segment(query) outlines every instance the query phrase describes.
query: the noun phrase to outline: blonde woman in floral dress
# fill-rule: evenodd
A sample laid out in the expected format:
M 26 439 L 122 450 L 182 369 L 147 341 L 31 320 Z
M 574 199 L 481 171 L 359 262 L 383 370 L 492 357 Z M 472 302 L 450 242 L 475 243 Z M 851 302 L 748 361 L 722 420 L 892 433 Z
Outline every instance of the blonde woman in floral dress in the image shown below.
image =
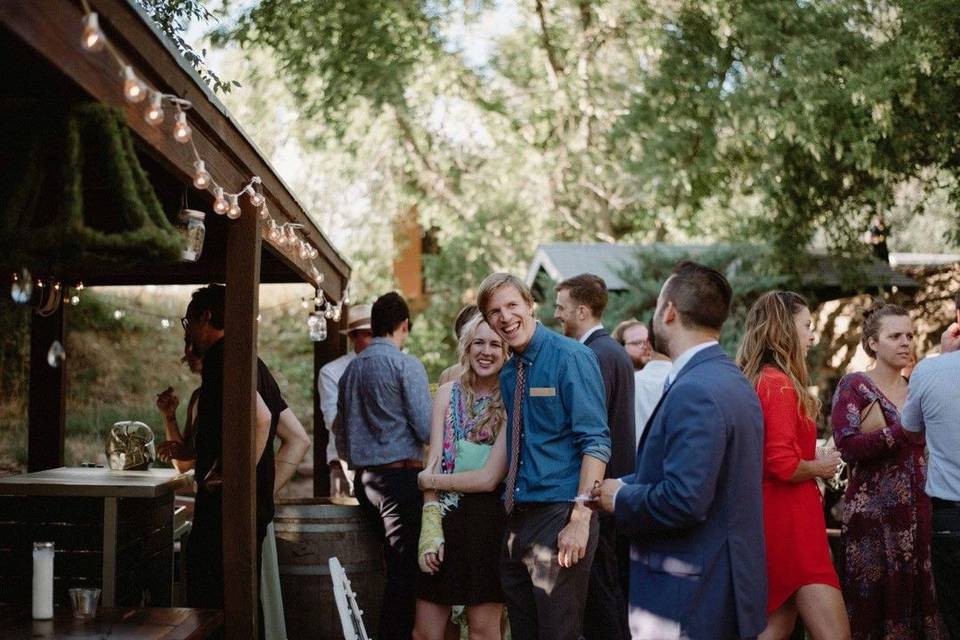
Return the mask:
M 926 472 L 923 442 L 913 443 L 902 428 L 900 414 L 907 396 L 907 382 L 899 373 L 911 360 L 913 333 L 908 311 L 895 305 L 882 305 L 866 315 L 861 343 L 868 355 L 876 359 L 876 366 L 866 372 L 849 374 L 840 381 L 833 400 L 832 423 L 835 442 L 845 461 L 851 465 L 850 481 L 845 496 L 842 533 L 846 548 L 841 582 L 854 640 L 914 640 L 947 638 L 937 608 L 931 565 L 931 503 L 924 491 Z M 872 412 L 876 412 L 877 429 L 871 426 Z
M 499 640 L 503 600 L 498 571 L 498 560 L 504 525 L 504 516 L 498 492 L 489 487 L 476 493 L 425 490 L 422 525 L 418 555 L 420 570 L 414 639 L 419 640 L 440 640 L 444 635 L 452 605 L 465 605 L 470 640 Z M 459 343 L 461 373 L 457 379 L 440 387 L 434 400 L 430 447 L 431 457 L 425 473 L 433 471 L 445 478 L 482 469 L 497 442 L 503 456 L 502 432 L 506 419 L 498 377 L 507 355 L 505 343 L 478 314 L 463 327 Z

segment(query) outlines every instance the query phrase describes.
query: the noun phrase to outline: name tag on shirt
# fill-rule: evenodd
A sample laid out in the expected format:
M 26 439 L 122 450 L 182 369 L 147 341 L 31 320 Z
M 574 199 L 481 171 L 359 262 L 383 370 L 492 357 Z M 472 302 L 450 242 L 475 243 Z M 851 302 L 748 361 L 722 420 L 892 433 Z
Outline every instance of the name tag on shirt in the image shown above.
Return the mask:
M 556 396 L 556 389 L 552 387 L 530 387 L 530 397 L 551 397 Z

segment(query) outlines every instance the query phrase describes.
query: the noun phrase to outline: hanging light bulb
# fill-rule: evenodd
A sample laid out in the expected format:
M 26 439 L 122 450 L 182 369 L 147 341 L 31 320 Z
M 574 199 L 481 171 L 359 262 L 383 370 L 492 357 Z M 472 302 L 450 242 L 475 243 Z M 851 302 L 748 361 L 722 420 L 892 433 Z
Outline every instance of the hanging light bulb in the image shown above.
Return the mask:
M 229 204 L 225 198 L 222 187 L 217 186 L 215 190 L 215 199 L 213 207 L 215 213 L 222 215 L 226 214 L 229 208 Z
M 33 278 L 26 268 L 22 268 L 21 273 L 14 273 L 12 279 L 11 296 L 14 301 L 19 304 L 24 304 L 30 301 L 34 287 Z
M 270 228 L 268 232 L 268 239 L 272 242 L 276 244 L 280 244 L 280 239 L 282 235 L 279 227 L 274 220 L 271 219 L 270 224 Z
M 123 69 L 124 83 L 123 88 L 124 96 L 129 102 L 136 103 L 143 101 L 146 97 L 147 93 L 147 89 L 143 82 L 136 76 L 130 65 L 125 65 Z
M 247 185 L 246 191 L 249 197 L 251 205 L 255 207 L 260 207 L 264 202 L 264 197 L 254 189 L 253 185 Z
M 258 211 L 259 218 L 266 220 L 269 216 L 269 212 L 265 200 L 261 205 Z
M 310 254 L 309 245 L 305 242 L 301 241 L 299 244 L 299 250 L 298 254 L 301 260 L 307 260 Z
M 286 245 L 293 250 L 295 249 L 298 242 L 298 238 L 294 229 L 292 226 L 287 226 L 287 238 Z
M 178 111 L 173 128 L 173 136 L 176 141 L 180 143 L 186 143 L 191 140 L 192 130 L 187 123 L 186 114 L 182 111 Z
M 309 247 L 309 259 L 313 260 L 317 258 L 319 254 L 317 249 L 311 245 Z
M 205 165 L 203 160 L 196 160 L 193 164 L 195 171 L 195 176 L 192 184 L 199 190 L 205 190 L 211 184 L 211 176 L 205 169 Z
M 82 21 L 83 27 L 81 42 L 83 48 L 88 51 L 93 52 L 99 52 L 104 48 L 106 39 L 98 23 L 98 15 L 94 12 L 85 14 Z
M 81 280 L 80 282 L 78 282 L 75 288 L 76 288 L 76 291 L 83 291 L 84 289 L 84 285 Z
M 164 119 L 164 113 L 162 105 L 162 93 L 155 91 L 150 91 L 150 98 L 148 106 L 144 113 L 144 119 L 147 124 L 154 126 L 160 125 Z
M 240 217 L 241 213 L 241 209 L 238 202 L 238 196 L 232 193 L 229 197 L 229 207 L 227 211 L 227 217 L 231 219 L 236 219 Z

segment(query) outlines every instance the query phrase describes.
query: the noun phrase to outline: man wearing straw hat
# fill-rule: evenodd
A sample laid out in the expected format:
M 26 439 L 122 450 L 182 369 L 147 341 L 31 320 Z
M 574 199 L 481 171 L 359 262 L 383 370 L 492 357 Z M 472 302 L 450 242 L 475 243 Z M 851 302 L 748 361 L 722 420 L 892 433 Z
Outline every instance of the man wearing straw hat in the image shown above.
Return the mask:
M 332 426 L 337 415 L 338 383 L 347 367 L 372 341 L 371 316 L 371 304 L 361 304 L 348 308 L 348 327 L 340 332 L 347 335 L 353 347 L 352 351 L 324 365 L 319 372 L 317 383 L 323 420 L 328 432 L 328 444 L 326 450 L 326 458 L 330 475 L 330 497 L 347 497 L 353 494 L 354 471 L 348 469 L 342 457 L 338 452 L 332 430 Z

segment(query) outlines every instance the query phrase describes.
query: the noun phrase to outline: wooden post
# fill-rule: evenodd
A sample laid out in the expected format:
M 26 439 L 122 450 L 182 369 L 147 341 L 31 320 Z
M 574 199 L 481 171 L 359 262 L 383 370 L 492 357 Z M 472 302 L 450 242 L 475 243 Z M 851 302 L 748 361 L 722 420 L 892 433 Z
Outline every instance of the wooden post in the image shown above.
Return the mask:
M 227 241 L 226 276 L 223 423 L 223 554 L 225 586 L 225 629 L 227 638 L 257 638 L 258 590 L 256 552 L 256 462 L 255 457 L 257 324 L 261 245 L 260 232 L 256 210 L 244 203 L 241 217 L 230 223 Z
M 320 405 L 318 388 L 319 384 L 319 370 L 326 364 L 346 353 L 348 346 L 346 336 L 340 333 L 348 325 L 348 308 L 344 307 L 339 324 L 328 323 L 328 334 L 326 340 L 314 344 L 314 423 L 313 427 L 314 441 L 313 450 L 314 464 L 313 493 L 314 497 L 330 496 L 329 472 L 326 459 L 326 450 L 330 435 L 326 428 Z M 341 289 L 345 288 L 345 283 Z
M 51 367 L 48 362 L 48 354 L 52 342 L 59 341 L 63 346 L 65 339 L 65 305 L 61 302 L 56 312 L 46 318 L 33 311 L 31 323 L 30 370 L 28 417 L 27 471 L 32 472 L 59 467 L 64 465 L 65 435 L 66 361 L 61 361 L 57 367 Z

